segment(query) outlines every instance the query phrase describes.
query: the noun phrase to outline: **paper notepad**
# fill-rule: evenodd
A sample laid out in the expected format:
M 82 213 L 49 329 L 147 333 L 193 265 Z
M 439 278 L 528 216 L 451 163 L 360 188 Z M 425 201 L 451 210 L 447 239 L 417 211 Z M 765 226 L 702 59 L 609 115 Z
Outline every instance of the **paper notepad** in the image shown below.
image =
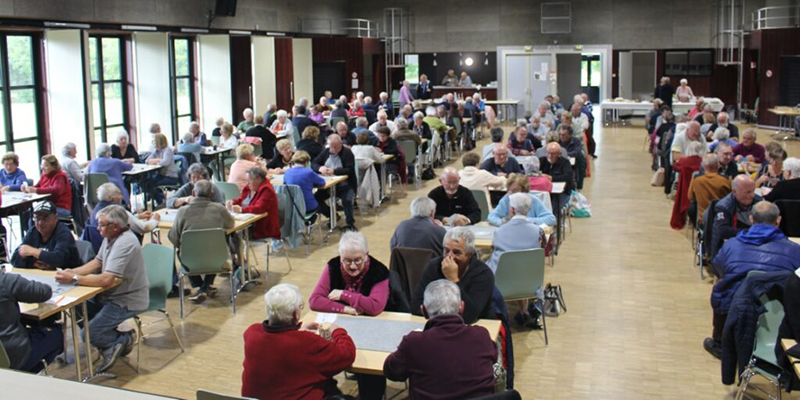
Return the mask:
M 234 219 L 240 221 L 244 221 L 252 218 L 256 215 L 252 213 L 232 213 Z
M 315 322 L 319 324 L 331 323 L 335 322 L 337 318 L 337 314 L 331 313 L 318 313 Z

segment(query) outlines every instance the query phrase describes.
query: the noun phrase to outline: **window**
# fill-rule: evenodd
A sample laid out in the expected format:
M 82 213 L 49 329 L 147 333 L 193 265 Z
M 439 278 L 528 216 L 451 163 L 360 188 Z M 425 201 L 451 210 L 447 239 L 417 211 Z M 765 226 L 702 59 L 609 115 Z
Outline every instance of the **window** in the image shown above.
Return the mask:
M 109 141 L 110 134 L 119 128 L 127 129 L 126 101 L 124 80 L 125 72 L 125 66 L 123 54 L 123 41 L 117 37 L 89 37 L 89 50 L 92 88 L 94 129 L 94 141 L 95 145 Z M 111 137 L 112 142 L 116 139 Z
M 684 50 L 682 51 L 665 51 L 664 66 L 665 75 L 690 76 L 712 76 L 714 59 L 712 50 Z
M 195 96 L 194 84 L 195 80 L 194 73 L 194 59 L 193 40 L 188 38 L 173 38 L 171 41 L 171 48 L 172 114 L 173 140 L 177 140 L 181 134 L 188 131 L 189 124 L 196 119 L 194 110 Z
M 38 70 L 34 48 L 37 39 L 31 35 L 12 35 L 0 34 L 0 155 L 10 150 L 20 154 L 20 168 L 24 170 L 29 178 L 36 180 L 39 176 L 40 156 L 40 139 L 39 107 L 37 93 L 38 84 L 37 75 Z
M 584 54 L 581 60 L 581 88 L 594 87 L 600 87 L 602 72 L 601 70 L 600 55 Z

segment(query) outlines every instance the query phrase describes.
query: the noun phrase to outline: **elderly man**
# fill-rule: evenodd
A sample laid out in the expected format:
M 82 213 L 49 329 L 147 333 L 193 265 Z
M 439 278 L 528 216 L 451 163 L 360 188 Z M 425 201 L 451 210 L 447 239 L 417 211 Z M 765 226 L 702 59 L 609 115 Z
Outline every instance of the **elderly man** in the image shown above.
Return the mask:
M 507 251 L 534 249 L 541 248 L 543 232 L 539 227 L 529 216 L 534 202 L 540 201 L 534 196 L 522 192 L 508 195 L 507 208 L 510 219 L 496 230 L 492 240 L 493 251 L 487 263 L 492 272 L 496 274 L 501 254 Z M 523 300 L 518 301 L 520 311 L 513 317 L 520 326 L 529 326 L 535 328 L 539 327 L 538 320 L 539 312 L 533 307 L 528 307 L 527 301 Z M 553 216 L 553 225 L 556 220 Z
M 483 146 L 481 152 L 481 160 L 484 161 L 493 158 L 494 154 L 493 153 L 496 144 L 503 144 L 503 139 L 505 134 L 502 127 L 495 127 L 490 130 L 490 137 L 491 143 Z M 516 156 L 512 153 L 508 151 L 508 157 L 516 159 Z
M 395 115 L 394 108 L 392 101 L 390 101 L 389 96 L 387 92 L 381 92 L 379 95 L 379 100 L 376 105 L 380 109 L 382 108 L 387 113 L 389 117 L 393 117 Z
M 672 164 L 675 165 L 680 158 L 687 154 L 688 147 L 691 142 L 702 142 L 704 150 L 708 148 L 705 137 L 701 135 L 700 128 L 700 124 L 694 121 L 692 121 L 687 123 L 687 127 L 685 131 L 676 133 L 672 143 L 671 151 L 673 160 Z
M 235 221 L 224 205 L 210 201 L 215 189 L 213 184 L 207 180 L 198 180 L 194 185 L 191 199 L 187 206 L 179 209 L 168 235 L 170 241 L 176 249 L 180 249 L 182 233 L 191 230 L 220 228 L 224 230 L 234 227 Z M 214 273 L 201 277 L 195 274 L 189 277 L 192 287 L 197 288 L 196 293 L 188 298 L 197 304 L 205 301 L 208 296 L 213 298 L 218 290 L 212 286 L 216 276 Z
M 108 180 L 118 186 L 122 192 L 124 200 L 126 204 L 130 201 L 130 196 L 126 184 L 124 183 L 122 174 L 133 169 L 133 165 L 115 158 L 111 158 L 111 147 L 105 143 L 101 143 L 96 148 L 96 158 L 90 162 L 87 169 L 87 173 L 100 173 L 108 175 Z
M 339 135 L 330 135 L 328 138 L 328 147 L 319 154 L 312 162 L 312 169 L 316 172 L 324 176 L 347 176 L 347 181 L 340 183 L 336 188 L 336 196 L 341 199 L 346 219 L 346 230 L 356 230 L 353 212 L 353 206 L 355 191 L 358 186 L 355 171 L 355 159 L 354 155 L 350 149 L 344 147 L 341 139 Z M 326 201 L 330 196 L 330 190 L 318 190 L 315 194 L 316 199 L 320 205 L 320 210 L 326 217 L 330 218 L 330 210 Z
M 94 372 L 103 372 L 111 368 L 120 355 L 124 356 L 130 352 L 135 339 L 134 331 L 121 332 L 116 329 L 119 324 L 146 310 L 149 304 L 149 285 L 145 268 L 141 245 L 135 235 L 127 228 L 128 214 L 122 206 L 111 205 L 98 212 L 99 230 L 104 239 L 95 259 L 80 267 L 70 270 L 57 270 L 56 280 L 61 283 L 70 283 L 83 286 L 102 287 L 108 289 L 99 296 L 88 301 L 89 332 L 93 345 L 99 349 L 103 358 L 103 364 Z M 112 287 L 119 280 L 119 285 Z
M 441 222 L 435 219 L 435 215 L 437 204 L 431 199 L 427 197 L 417 197 L 412 202 L 410 206 L 411 218 L 401 222 L 396 228 L 390 241 L 390 250 L 397 247 L 410 248 L 418 248 L 431 250 L 437 256 L 441 256 L 443 248 L 442 245 L 446 230 L 441 226 Z
M 765 159 L 765 147 L 757 143 L 756 144 L 757 135 L 754 129 L 746 129 L 742 135 L 742 142 L 733 148 L 733 154 L 737 162 L 742 162 L 742 160 L 746 160 L 748 162 L 762 164 Z
M 715 269 L 721 272 L 721 278 L 712 288 L 711 302 L 713 310 L 713 334 L 711 338 L 706 338 L 703 343 L 705 349 L 719 359 L 720 355 L 722 332 L 731 302 L 738 288 L 750 271 L 755 270 L 767 272 L 776 272 L 781 271 L 792 272 L 800 268 L 800 245 L 789 241 L 779 228 L 781 218 L 778 206 L 766 201 L 754 205 L 748 222 L 751 228 L 742 231 L 725 243 L 712 262 Z
M 441 85 L 446 86 L 451 86 L 453 87 L 458 86 L 458 78 L 455 74 L 455 72 L 453 69 L 449 69 L 447 73 L 441 82 Z
M 349 148 L 357 144 L 357 136 L 352 132 L 350 132 L 348 127 L 346 123 L 341 121 L 336 124 L 336 133 L 339 137 L 344 147 Z M 329 138 L 332 135 L 328 135 Z
M 188 168 L 187 175 L 189 182 L 185 184 L 176 191 L 170 195 L 166 202 L 167 208 L 176 209 L 188 204 L 194 199 L 193 190 L 194 192 L 194 184 L 201 180 L 210 180 L 208 170 L 202 163 L 195 163 Z M 225 201 L 223 194 L 214 186 L 210 198 L 212 202 L 224 205 Z
M 411 104 L 406 104 L 401 107 L 399 112 L 394 121 L 396 125 L 398 121 L 402 119 L 405 119 L 407 123 L 413 122 L 413 108 Z
M 459 86 L 464 87 L 472 87 L 473 83 L 471 78 L 467 73 L 466 71 L 462 71 L 458 84 Z
M 262 116 L 254 116 L 254 125 L 245 132 L 245 137 L 256 137 L 261 139 L 262 157 L 270 161 L 274 156 L 275 144 L 277 140 L 276 136 L 264 126 L 264 120 Z
M 555 125 L 555 117 L 551 109 L 551 104 L 546 101 L 539 105 L 537 112 L 535 115 L 539 117 L 541 123 L 545 125 L 546 129 L 548 130 L 552 129 Z
M 34 210 L 34 226 L 30 228 L 23 239 L 22 243 L 12 255 L 11 262 L 16 268 L 34 268 L 44 270 L 54 270 L 58 268 L 73 268 L 81 265 L 81 261 L 76 247 L 74 238 L 69 228 L 63 223 L 59 222 L 56 207 L 52 202 L 46 201 L 38 204 Z
M 720 199 L 731 192 L 731 185 L 730 180 L 718 174 L 719 164 L 717 154 L 707 154 L 703 157 L 702 166 L 705 173 L 692 179 L 689 185 L 688 194 L 689 200 L 695 202 L 694 211 L 691 205 L 688 212 L 690 220 L 697 221 L 697 225 L 702 225 L 703 221 L 702 217 L 707 207 L 710 205 L 711 201 Z M 701 215 L 701 218 L 696 218 Z
M 540 157 L 541 174 L 553 182 L 565 182 L 565 186 L 564 191 L 561 195 L 561 204 L 565 204 L 568 199 L 574 185 L 574 176 L 572 171 L 572 167 L 568 159 L 562 157 L 562 149 L 559 143 L 555 142 L 551 142 L 546 147 L 546 157 Z
M 762 197 L 755 194 L 755 185 L 748 175 L 738 175 L 731 183 L 732 192 L 724 197 L 716 203 L 714 209 L 708 212 L 713 212 L 713 231 L 709 255 L 715 255 L 722 245 L 723 241 L 731 238 L 737 235 L 740 231 L 744 231 L 750 228 L 750 216 L 753 209 L 753 205 L 763 200 Z
M 445 279 L 458 285 L 464 305 L 462 316 L 466 324 L 474 324 L 478 319 L 491 317 L 491 298 L 494 287 L 494 276 L 488 266 L 477 257 L 474 242 L 475 238 L 473 232 L 465 227 L 456 227 L 449 230 L 445 235 L 443 245 L 444 249 L 443 256 L 432 259 L 427 265 L 413 294 L 411 308 L 414 314 L 420 315 L 424 299 L 424 291 L 431 282 L 441 279 Z
M 506 145 L 500 143 L 496 143 L 493 150 L 493 158 L 488 159 L 481 163 L 480 169 L 485 170 L 495 175 L 504 177 L 512 173 L 519 173 L 523 172 L 521 167 L 515 158 L 509 158 L 509 150 Z
M 465 187 L 471 190 L 483 190 L 488 197 L 489 191 L 491 189 L 501 190 L 506 184 L 506 178 L 503 176 L 498 176 L 493 174 L 488 171 L 478 168 L 480 161 L 480 157 L 475 153 L 466 153 L 462 158 L 462 163 L 463 169 L 458 171 L 460 178 L 460 184 Z
M 199 123 L 196 121 L 192 121 L 189 126 L 188 131 L 190 133 L 193 135 L 193 140 L 194 142 L 203 146 L 206 144 L 207 140 L 206 134 L 201 131 Z
M 316 125 L 316 123 L 307 116 L 305 107 L 301 105 L 297 105 L 293 107 L 293 115 L 291 120 L 292 124 L 297 130 L 298 133 L 302 134 L 307 127 Z
M 505 225 L 514 215 L 510 211 L 511 207 L 510 203 L 510 199 L 514 194 L 521 193 L 528 195 L 531 199 L 531 204 L 527 208 L 526 216 L 529 222 L 538 225 L 554 226 L 556 222 L 555 216 L 535 194 L 530 193 L 530 184 L 528 178 L 523 174 L 511 174 L 506 182 L 507 190 L 507 194 L 502 197 L 498 204 L 490 213 L 487 218 L 490 224 L 497 226 Z M 518 214 L 522 213 L 518 209 Z
M 567 126 L 562 125 L 558 127 L 559 137 L 559 143 L 562 149 L 566 150 L 569 157 L 575 158 L 576 186 L 578 190 L 582 190 L 584 181 L 587 161 L 586 160 L 586 156 L 583 151 L 583 143 L 579 138 L 574 136 L 574 131 Z M 573 126 L 577 125 L 573 121 Z
M 388 114 L 385 110 L 377 111 L 377 121 L 369 126 L 369 130 L 373 132 L 373 134 L 377 135 L 378 129 L 382 127 L 388 127 L 391 133 L 395 132 L 397 129 L 395 122 L 389 120 Z
M 408 120 L 404 119 L 399 119 L 395 121 L 395 123 L 397 129 L 391 133 L 391 138 L 397 141 L 405 140 L 409 140 L 415 142 L 417 146 L 420 146 L 422 143 L 420 135 L 413 131 L 408 128 Z
M 346 105 L 346 101 L 342 101 L 341 99 L 335 102 L 335 107 L 330 113 L 331 118 L 343 118 L 346 122 L 349 118 L 349 115 L 347 111 Z
M 465 187 L 460 185 L 460 178 L 458 173 L 453 167 L 448 167 L 443 170 L 439 179 L 441 186 L 435 188 L 429 192 L 428 197 L 436 203 L 435 219 L 442 221 L 443 224 L 447 224 L 453 226 L 461 226 L 473 224 L 480 222 L 481 216 L 481 211 L 475 199 L 470 190 Z
M 357 117 L 355 124 L 355 128 L 353 129 L 353 133 L 357 138 L 360 133 L 365 132 L 369 134 L 371 138 L 377 138 L 376 134 L 369 129 L 369 125 L 368 121 L 366 117 Z
M 108 181 L 97 188 L 97 197 L 99 201 L 95 206 L 91 213 L 88 223 L 90 225 L 98 226 L 97 215 L 102 209 L 110 205 L 117 205 L 122 204 L 122 194 L 118 187 Z M 160 220 L 160 214 L 148 211 L 144 211 L 135 215 L 127 210 L 129 216 L 128 223 L 129 227 L 138 237 L 142 237 L 145 233 L 153 231 L 157 226 Z M 96 249 L 99 249 L 101 242 L 96 244 Z
M 589 121 L 585 114 L 582 113 L 583 106 L 582 101 L 578 102 L 577 101 L 581 96 L 577 95 L 575 100 L 576 102 L 572 104 L 571 108 L 573 136 L 577 138 L 582 138 L 584 133 L 589 127 Z
M 246 132 L 250 128 L 254 125 L 253 119 L 254 113 L 252 109 L 248 107 L 243 110 L 243 116 L 244 120 L 237 125 L 237 131 L 241 134 Z
M 355 345 L 344 329 L 332 324 L 326 327 L 312 323 L 299 324 L 303 306 L 303 299 L 297 286 L 283 283 L 272 287 L 264 296 L 267 320 L 253 324 L 244 332 L 244 356 L 241 395 L 248 398 L 269 399 L 320 399 L 340 393 L 333 377 L 352 365 L 356 355 Z
M 428 107 L 425 111 L 425 116 L 423 120 L 429 127 L 432 131 L 440 132 L 438 133 L 443 134 L 449 130 L 447 124 L 440 119 L 437 115 L 437 109 L 433 107 Z M 442 110 L 444 109 L 440 106 Z
M 78 163 L 75 159 L 77 155 L 77 148 L 75 144 L 70 142 L 63 146 L 59 160 L 62 170 L 66 173 L 69 178 L 78 183 L 82 183 L 82 176 L 81 169 L 86 163 L 82 165 Z
M 530 122 L 527 127 L 528 129 L 529 135 L 532 135 L 536 138 L 543 143 L 546 141 L 546 136 L 548 131 L 548 127 L 542 123 L 542 119 L 539 115 L 535 115 L 531 117 Z
M 731 180 L 739 174 L 737 163 L 733 161 L 733 151 L 731 145 L 726 142 L 719 142 L 714 151 L 717 156 L 719 165 L 718 170 L 719 174 L 729 180 Z M 700 175 L 704 174 L 704 169 L 701 165 Z
M 784 179 L 778 182 L 764 197 L 765 200 L 773 202 L 779 200 L 800 200 L 800 172 L 800 159 L 794 157 L 790 157 L 785 160 L 783 164 L 784 174 Z
M 728 129 L 730 138 L 739 138 L 739 134 L 738 127 L 732 123 L 729 122 L 729 115 L 725 112 L 720 112 L 717 116 L 717 122 L 713 125 L 710 128 L 707 135 L 707 137 L 709 140 L 718 127 L 724 128 Z
M 463 316 L 465 306 L 459 286 L 451 281 L 444 279 L 432 281 L 424 288 L 423 301 L 421 312 L 428 320 L 422 332 L 412 332 L 405 336 L 395 352 L 386 357 L 383 368 L 384 374 L 388 379 L 396 381 L 410 381 L 409 390 L 410 398 L 458 399 L 479 397 L 494 394 L 494 364 L 497 358 L 497 350 L 491 337 L 483 327 L 465 325 Z

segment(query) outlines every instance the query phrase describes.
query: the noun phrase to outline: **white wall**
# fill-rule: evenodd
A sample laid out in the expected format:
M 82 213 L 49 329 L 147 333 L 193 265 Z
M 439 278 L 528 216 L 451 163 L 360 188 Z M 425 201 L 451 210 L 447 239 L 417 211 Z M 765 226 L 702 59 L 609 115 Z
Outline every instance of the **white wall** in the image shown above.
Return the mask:
M 253 73 L 252 86 L 253 106 L 256 113 L 262 113 L 267 110 L 267 105 L 276 103 L 277 99 L 276 92 L 275 41 L 274 37 L 252 36 L 252 75 Z
M 216 126 L 217 118 L 222 117 L 226 121 L 232 121 L 232 97 L 230 51 L 230 41 L 228 35 L 199 35 L 197 39 L 198 45 L 198 71 L 200 104 L 199 119 L 202 131 L 209 134 Z
M 45 34 L 47 75 L 48 89 L 47 94 L 50 125 L 51 153 L 60 156 L 61 149 L 67 142 L 74 142 L 78 148 L 78 160 L 86 161 L 87 103 L 92 105 L 90 97 L 84 98 L 84 76 L 85 72 L 81 49 L 82 35 L 81 30 L 47 30 Z
M 150 123 L 159 123 L 162 131 L 171 143 L 172 135 L 170 85 L 168 40 L 167 33 L 157 32 L 138 32 L 133 35 L 134 61 L 134 79 L 136 91 L 136 103 L 137 125 L 139 126 L 137 147 L 140 151 L 147 150 L 150 146 L 151 141 L 149 131 Z
M 309 99 L 311 104 L 315 104 L 313 89 L 313 66 L 312 43 L 312 39 L 292 39 L 293 61 L 294 103 L 298 103 L 300 98 L 305 97 Z

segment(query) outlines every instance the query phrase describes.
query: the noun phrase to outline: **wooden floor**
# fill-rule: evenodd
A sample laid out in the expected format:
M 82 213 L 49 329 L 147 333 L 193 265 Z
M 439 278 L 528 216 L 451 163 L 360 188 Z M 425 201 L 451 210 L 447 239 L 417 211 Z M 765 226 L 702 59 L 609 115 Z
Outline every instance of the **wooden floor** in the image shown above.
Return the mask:
M 516 387 L 525 399 L 642 399 L 725 399 L 732 388 L 720 384 L 720 363 L 703 350 L 702 341 L 711 332 L 710 279 L 700 280 L 685 231 L 674 231 L 668 226 L 672 204 L 666 199 L 661 188 L 650 187 L 650 158 L 641 145 L 644 135 L 641 126 L 605 127 L 597 125 L 598 159 L 593 162 L 593 176 L 587 180 L 583 193 L 591 200 L 593 216 L 588 219 L 576 219 L 553 268 L 547 266 L 546 281 L 561 284 L 570 312 L 548 320 L 550 346 L 545 346 L 541 331 L 518 331 L 513 334 L 516 364 Z M 243 330 L 264 318 L 263 292 L 278 282 L 295 283 L 307 299 L 327 260 L 336 255 L 336 246 L 331 243 L 321 247 L 318 234 L 309 257 L 302 248 L 291 252 L 292 273 L 282 255 L 272 259 L 268 282 L 239 297 L 237 314 L 233 316 L 226 298 L 228 278 L 219 278 L 220 296 L 199 307 L 189 305 L 191 312 L 181 324 L 176 300 L 168 305 L 188 352 L 181 354 L 169 330 L 156 333 L 144 342 L 141 375 L 121 361 L 112 370 L 119 378 L 97 383 L 191 399 L 198 388 L 233 394 L 239 394 L 243 359 Z M 437 184 L 430 180 L 418 187 L 410 186 L 376 216 L 357 217 L 357 225 L 369 240 L 370 254 L 389 264 L 388 242 L 396 224 L 409 216 L 408 205 L 415 196 L 424 195 Z M 344 392 L 355 393 L 354 384 L 339 377 Z M 789 142 L 789 155 L 800 155 L 798 142 Z M 264 247 L 258 248 L 261 272 L 264 268 Z M 71 376 L 73 370 L 63 367 L 56 375 Z M 760 143 L 769 141 L 768 131 L 760 131 Z M 127 361 L 135 362 L 135 351 Z M 151 331 L 168 325 L 150 327 Z M 393 384 L 391 394 L 398 392 Z

